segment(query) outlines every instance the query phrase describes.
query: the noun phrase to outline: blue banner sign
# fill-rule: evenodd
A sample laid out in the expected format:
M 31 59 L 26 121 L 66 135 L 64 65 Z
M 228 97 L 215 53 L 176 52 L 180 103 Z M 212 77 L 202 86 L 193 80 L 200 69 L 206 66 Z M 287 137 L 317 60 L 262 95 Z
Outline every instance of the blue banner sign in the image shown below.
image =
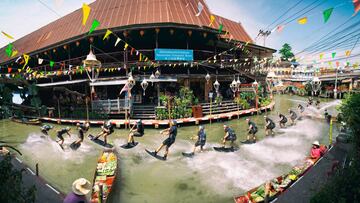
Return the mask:
M 155 60 L 160 61 L 193 61 L 193 50 L 177 49 L 155 49 Z

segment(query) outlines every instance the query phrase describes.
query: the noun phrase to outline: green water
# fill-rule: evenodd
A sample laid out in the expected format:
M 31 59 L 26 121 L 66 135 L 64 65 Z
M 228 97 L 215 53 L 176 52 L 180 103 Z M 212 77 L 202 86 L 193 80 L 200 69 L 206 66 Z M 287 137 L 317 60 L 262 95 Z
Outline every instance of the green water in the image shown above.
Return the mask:
M 257 134 L 259 142 L 254 145 L 240 145 L 238 141 L 245 140 L 247 125 L 244 118 L 204 125 L 208 137 L 205 152 L 197 154 L 193 159 L 183 157 L 180 152 L 189 152 L 195 142 L 189 139 L 197 130 L 197 126 L 182 127 L 178 128 L 178 136 L 175 144 L 171 147 L 168 161 L 164 162 L 154 159 L 145 153 L 144 148 L 152 150 L 158 147 L 165 137 L 159 134 L 160 129 L 146 129 L 144 137 L 135 139 L 141 143 L 133 149 L 127 150 L 118 147 L 126 142 L 128 131 L 123 129 L 115 131 L 108 139 L 115 145 L 119 156 L 118 175 L 112 194 L 108 202 L 136 203 L 199 202 L 233 202 L 233 197 L 242 193 L 266 181 L 289 171 L 291 167 L 302 161 L 307 155 L 314 140 L 318 140 L 325 144 L 329 144 L 328 133 L 329 126 L 324 122 L 315 120 L 305 119 L 298 121 L 296 125 L 282 129 L 276 128 L 277 136 L 273 138 L 265 138 L 263 114 L 250 117 L 258 126 L 259 130 Z M 11 142 L 21 150 L 24 155 L 20 158 L 32 168 L 39 162 L 40 175 L 57 188 L 65 193 L 70 191 L 72 182 L 77 178 L 82 177 L 92 181 L 97 159 L 102 149 L 101 147 L 86 139 L 78 151 L 73 151 L 69 149 L 62 151 L 55 142 L 55 130 L 50 131 L 50 139 L 40 138 L 39 126 L 24 125 L 4 120 L 0 122 L 0 140 Z M 223 136 L 223 123 L 228 123 L 236 132 L 239 139 L 235 142 L 241 147 L 236 153 L 221 153 L 212 151 L 212 146 L 218 146 Z M 295 96 L 277 95 L 274 111 L 266 113 L 275 121 L 279 120 L 276 115 L 277 111 L 287 114 L 288 108 L 295 108 L 300 103 L 304 104 L 305 98 Z M 307 114 L 321 114 L 326 107 L 331 114 L 335 114 L 335 105 L 339 101 L 327 100 L 322 100 L 322 110 L 318 110 L 312 107 L 306 110 Z M 65 137 L 65 147 L 77 138 L 74 125 L 71 138 Z M 92 135 L 99 132 L 99 128 L 94 127 L 89 130 Z M 65 126 L 54 125 L 56 130 Z

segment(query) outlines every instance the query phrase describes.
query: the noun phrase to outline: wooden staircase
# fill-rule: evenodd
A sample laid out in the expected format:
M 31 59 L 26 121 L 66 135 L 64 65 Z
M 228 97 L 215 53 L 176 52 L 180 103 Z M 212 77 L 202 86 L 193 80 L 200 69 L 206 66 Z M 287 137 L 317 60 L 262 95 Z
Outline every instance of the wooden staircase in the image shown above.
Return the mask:
M 225 113 L 238 111 L 238 107 L 236 103 L 231 100 L 227 101 L 223 101 L 219 104 L 217 104 L 213 102 L 212 104 L 211 113 L 212 115 L 215 114 Z M 210 115 L 210 103 L 202 103 L 203 114 L 206 115 Z M 239 110 L 242 110 L 241 106 L 239 106 Z
M 135 119 L 155 119 L 155 106 L 153 105 L 142 105 L 134 104 L 133 107 L 132 118 Z

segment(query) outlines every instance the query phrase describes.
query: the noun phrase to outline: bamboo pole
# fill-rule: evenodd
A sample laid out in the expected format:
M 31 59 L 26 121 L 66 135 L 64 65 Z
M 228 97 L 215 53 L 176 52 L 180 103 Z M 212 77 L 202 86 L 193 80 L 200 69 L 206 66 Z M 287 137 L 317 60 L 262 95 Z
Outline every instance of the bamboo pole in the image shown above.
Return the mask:
M 57 100 L 58 106 L 58 124 L 62 123 L 61 122 L 61 117 L 60 104 L 59 99 Z
M 331 146 L 332 145 L 332 141 L 333 127 L 333 120 L 331 117 L 330 122 L 329 137 L 329 145 Z

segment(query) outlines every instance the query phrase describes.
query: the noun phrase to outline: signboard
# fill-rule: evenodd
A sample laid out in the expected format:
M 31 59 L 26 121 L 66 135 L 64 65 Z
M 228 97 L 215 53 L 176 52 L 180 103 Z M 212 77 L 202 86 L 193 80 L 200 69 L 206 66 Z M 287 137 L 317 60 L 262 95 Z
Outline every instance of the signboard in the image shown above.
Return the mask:
M 193 50 L 177 49 L 155 49 L 155 60 L 160 61 L 193 61 Z

